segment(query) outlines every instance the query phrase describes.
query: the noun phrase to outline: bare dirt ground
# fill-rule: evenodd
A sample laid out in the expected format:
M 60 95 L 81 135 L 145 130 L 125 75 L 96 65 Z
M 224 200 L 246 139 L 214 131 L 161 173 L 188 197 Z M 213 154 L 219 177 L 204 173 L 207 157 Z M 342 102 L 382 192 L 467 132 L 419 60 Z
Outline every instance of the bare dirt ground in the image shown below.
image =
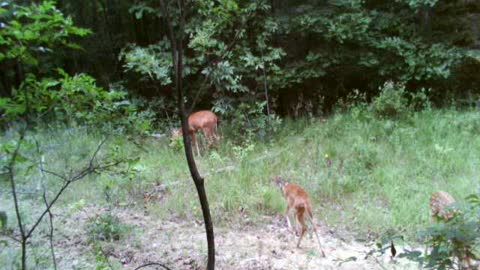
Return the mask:
M 265 217 L 264 224 L 246 228 L 215 228 L 216 256 L 216 268 L 232 270 L 291 269 L 418 269 L 417 265 L 403 259 L 391 260 L 389 254 L 378 256 L 365 256 L 373 248 L 357 242 L 343 240 L 333 236 L 332 232 L 323 226 L 319 230 L 320 238 L 327 258 L 319 257 L 318 246 L 314 237 L 306 236 L 302 242 L 302 248 L 296 248 L 296 237 L 288 231 L 281 217 Z M 159 220 L 155 215 L 127 209 L 108 210 L 134 229 L 125 240 L 102 243 L 102 249 L 112 262 L 123 265 L 123 269 L 133 269 L 147 262 L 160 262 L 174 269 L 204 269 L 206 257 L 206 238 L 203 225 L 199 222 Z M 94 269 L 95 264 L 84 227 L 89 217 L 105 214 L 107 210 L 94 207 L 87 207 L 66 218 L 58 217 L 57 231 L 55 243 L 59 269 Z M 146 269 L 161 269 L 151 267 Z M 397 247 L 399 252 L 403 249 Z

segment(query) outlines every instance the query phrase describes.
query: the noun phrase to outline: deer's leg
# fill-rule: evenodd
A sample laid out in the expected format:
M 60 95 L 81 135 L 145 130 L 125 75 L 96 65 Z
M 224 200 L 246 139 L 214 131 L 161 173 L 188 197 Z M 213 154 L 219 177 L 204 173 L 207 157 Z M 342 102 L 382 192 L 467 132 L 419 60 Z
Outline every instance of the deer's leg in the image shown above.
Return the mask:
M 192 144 L 195 145 L 195 146 L 197 150 L 197 155 L 200 156 L 200 153 L 197 140 L 196 137 L 195 132 L 191 132 Z
M 304 236 L 306 231 L 307 231 L 307 227 L 305 223 L 304 213 L 299 213 L 297 217 L 298 220 L 301 225 L 301 230 L 299 239 L 297 243 L 297 247 L 301 247 L 300 246 L 301 241 Z
M 290 210 L 290 206 L 287 206 L 287 208 L 285 214 L 286 222 L 287 220 L 288 229 L 291 230 L 292 228 L 289 218 Z
M 220 138 L 217 132 L 217 128 L 215 125 L 215 129 L 214 127 L 212 134 L 213 133 L 214 138 L 216 142 L 216 145 L 219 145 L 220 143 Z
M 210 129 L 208 128 L 203 128 L 202 130 L 204 134 L 208 144 L 208 148 L 210 148 L 212 143 L 212 133 Z
M 309 237 L 312 238 L 313 236 L 313 232 L 311 231 L 316 231 L 316 229 L 313 219 L 313 215 L 312 210 L 310 204 L 307 208 L 307 214 L 310 220 L 311 226 L 312 227 L 310 231 L 308 231 Z

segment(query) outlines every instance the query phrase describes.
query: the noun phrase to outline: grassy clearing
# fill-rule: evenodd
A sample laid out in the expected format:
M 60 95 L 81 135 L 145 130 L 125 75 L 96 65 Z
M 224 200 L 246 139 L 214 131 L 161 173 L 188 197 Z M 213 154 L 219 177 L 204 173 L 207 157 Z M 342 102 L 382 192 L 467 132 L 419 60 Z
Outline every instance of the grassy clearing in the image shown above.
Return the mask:
M 293 122 L 287 121 L 271 143 L 252 142 L 242 146 L 232 146 L 233 137 L 224 139 L 219 149 L 210 151 L 197 160 L 201 172 L 206 175 L 206 185 L 215 224 L 237 228 L 247 223 L 260 225 L 259 216 L 271 215 L 283 211 L 284 204 L 279 192 L 271 183 L 273 175 L 281 175 L 301 184 L 308 190 L 313 200 L 316 219 L 355 232 L 360 235 L 394 233 L 412 237 L 430 221 L 427 204 L 431 192 L 439 189 L 448 191 L 459 199 L 478 190 L 478 166 L 480 162 L 480 113 L 473 111 L 458 111 L 445 109 L 423 111 L 394 120 L 379 119 L 355 113 L 340 113 L 324 121 L 317 119 Z M 143 193 L 151 190 L 154 185 L 163 184 L 167 188 L 160 196 L 160 203 L 148 205 L 148 209 L 159 218 L 202 218 L 194 187 L 189 175 L 182 151 L 176 151 L 170 147 L 168 139 L 141 138 L 129 139 L 123 136 L 112 135 L 98 159 L 140 156 L 140 161 L 133 166 L 122 165 L 122 174 L 118 171 L 92 175 L 83 181 L 74 184 L 61 200 L 61 206 L 73 213 L 87 204 L 128 207 L 143 211 Z M 82 128 L 51 128 L 32 132 L 29 137 L 38 140 L 48 169 L 63 173 L 84 166 L 103 136 L 99 131 Z M 27 192 L 20 199 L 24 201 L 22 211 L 30 213 L 40 209 L 30 207 L 32 200 L 41 203 L 41 193 L 36 189 L 39 173 L 37 169 L 26 166 L 19 168 L 19 189 Z M 8 192 L 1 192 L 1 209 L 8 211 L 10 227 L 15 225 L 13 209 Z M 40 156 L 33 146 L 22 154 L 32 160 L 39 160 Z M 48 176 L 47 184 L 52 192 L 58 187 L 58 179 Z M 0 181 L 1 190 L 9 190 L 8 182 Z M 2 139 L 4 143 L 15 135 L 7 132 Z

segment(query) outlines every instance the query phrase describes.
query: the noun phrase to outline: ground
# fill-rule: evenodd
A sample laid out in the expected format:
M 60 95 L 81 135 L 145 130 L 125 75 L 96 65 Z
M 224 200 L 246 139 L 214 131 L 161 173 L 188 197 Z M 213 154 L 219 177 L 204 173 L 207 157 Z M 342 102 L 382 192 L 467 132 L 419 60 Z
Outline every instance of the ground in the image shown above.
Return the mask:
M 262 224 L 232 229 L 225 227 L 215 227 L 216 257 L 216 265 L 217 269 L 323 269 L 400 269 L 417 268 L 413 263 L 400 259 L 390 260 L 390 254 L 366 256 L 373 248 L 362 243 L 342 239 L 338 233 L 324 226 L 319 226 L 320 239 L 327 258 L 320 257 L 317 244 L 314 237 L 308 236 L 304 238 L 301 248 L 297 248 L 295 236 L 287 230 L 284 221 L 280 216 L 272 217 L 264 216 Z M 103 251 L 109 258 L 110 262 L 117 262 L 123 265 L 123 269 L 133 269 L 148 262 L 161 262 L 173 269 L 203 269 L 205 264 L 206 242 L 203 224 L 199 221 L 161 220 L 153 214 L 126 209 L 102 209 L 91 206 L 74 213 L 67 219 L 60 218 L 64 226 L 59 226 L 59 231 L 55 238 L 59 269 L 93 269 L 95 262 L 89 261 L 85 254 L 90 249 L 85 231 L 77 228 L 84 226 L 88 218 L 108 212 L 119 216 L 123 223 L 131 225 L 133 229 L 127 238 L 113 242 L 103 242 L 102 247 Z M 145 269 L 156 269 L 153 267 Z

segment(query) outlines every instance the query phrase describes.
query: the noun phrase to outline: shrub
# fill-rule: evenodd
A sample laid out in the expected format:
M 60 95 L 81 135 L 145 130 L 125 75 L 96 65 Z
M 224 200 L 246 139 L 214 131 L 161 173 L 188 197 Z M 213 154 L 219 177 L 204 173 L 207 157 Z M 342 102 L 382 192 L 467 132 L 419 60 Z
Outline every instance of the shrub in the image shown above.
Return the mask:
M 124 89 L 108 91 L 97 86 L 94 78 L 86 74 L 69 75 L 62 70 L 58 70 L 60 78 L 44 78 L 40 80 L 30 73 L 18 90 L 13 92 L 13 98 L 0 98 L 0 110 L 5 116 L 4 120 L 7 121 L 26 114 L 30 117 L 34 116 L 41 120 L 45 117 L 69 124 L 82 124 L 100 126 L 107 126 L 112 125 L 117 128 L 127 129 L 138 132 L 144 132 L 150 129 L 154 117 L 151 111 L 139 111 L 137 104 L 127 99 L 127 93 Z M 30 111 L 26 112 L 28 106 Z
M 447 221 L 443 220 L 419 233 L 427 247 L 425 255 L 418 251 L 407 251 L 401 254 L 400 257 L 405 257 L 413 261 L 419 262 L 423 268 L 430 269 L 473 269 L 471 264 L 473 260 L 480 258 L 480 195 L 470 195 L 464 204 L 453 204 L 455 214 L 452 219 Z
M 408 111 L 408 101 L 405 96 L 405 85 L 401 83 L 394 83 L 391 81 L 387 81 L 380 90 L 380 94 L 373 99 L 371 106 L 372 111 L 378 116 L 383 117 L 397 117 Z
M 90 241 L 94 242 L 97 241 L 105 241 L 120 240 L 126 234 L 128 230 L 128 226 L 122 223 L 118 217 L 108 214 L 104 216 L 97 216 L 89 219 L 86 229 Z
M 470 195 L 467 199 L 466 205 L 457 206 L 457 213 L 452 219 L 446 222 L 438 223 L 421 233 L 425 240 L 425 244 L 431 248 L 430 252 L 425 257 L 426 263 L 425 267 L 431 269 L 441 269 L 454 268 L 463 269 L 464 265 L 464 259 L 468 257 L 471 259 L 480 258 L 480 195 Z
M 223 104 L 219 103 L 213 108 L 214 111 L 222 113 L 224 117 L 229 119 L 228 133 L 233 134 L 237 137 L 244 138 L 238 142 L 242 142 L 256 138 L 256 139 L 265 140 L 271 139 L 273 134 L 278 130 L 282 122 L 282 121 L 277 115 L 273 114 L 269 115 L 265 114 L 266 102 L 242 102 L 234 109 L 228 106 L 225 107 Z

